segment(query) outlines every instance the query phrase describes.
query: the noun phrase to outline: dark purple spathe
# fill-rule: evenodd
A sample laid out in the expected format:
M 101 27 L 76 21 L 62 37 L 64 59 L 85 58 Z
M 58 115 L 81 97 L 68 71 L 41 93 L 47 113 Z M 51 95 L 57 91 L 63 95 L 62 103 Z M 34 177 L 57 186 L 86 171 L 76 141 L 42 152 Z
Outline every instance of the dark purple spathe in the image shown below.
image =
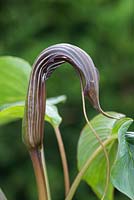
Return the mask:
M 45 103 L 46 99 L 45 86 L 46 81 L 51 75 L 53 71 L 63 63 L 66 62 L 70 63 L 74 67 L 78 73 L 82 82 L 85 83 L 84 92 L 89 99 L 93 106 L 94 107 L 101 112 L 103 112 L 100 107 L 99 100 L 99 81 L 98 72 L 90 56 L 85 52 L 81 49 L 73 45 L 67 44 L 57 44 L 47 48 L 43 51 L 41 53 L 37 58 L 33 66 L 30 78 L 27 96 L 25 110 L 25 114 L 23 122 L 23 137 L 24 141 L 29 148 L 33 148 L 36 146 L 42 146 L 43 138 L 44 125 Z

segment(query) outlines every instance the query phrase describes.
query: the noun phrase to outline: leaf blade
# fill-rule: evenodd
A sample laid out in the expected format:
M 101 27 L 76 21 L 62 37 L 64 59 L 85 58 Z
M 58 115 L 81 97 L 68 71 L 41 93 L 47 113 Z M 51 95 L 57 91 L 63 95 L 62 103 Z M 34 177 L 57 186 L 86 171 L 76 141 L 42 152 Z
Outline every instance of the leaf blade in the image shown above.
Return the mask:
M 120 124 L 117 125 L 121 127 L 119 129 L 118 142 L 119 140 L 118 152 L 116 160 L 112 168 L 111 175 L 111 179 L 113 184 L 118 190 L 126 195 L 131 199 L 134 199 L 134 186 L 133 182 L 134 178 L 134 146 L 129 140 L 128 142 L 126 137 L 125 137 L 127 130 L 133 121 L 132 119 L 128 118 L 127 118 L 126 122 L 122 123 L 121 122 L 123 121 L 120 121 Z
M 0 200 L 7 200 L 7 199 L 2 190 L 1 189 L 0 187 Z
M 49 98 L 47 98 L 46 102 L 53 105 L 60 103 L 64 102 L 63 103 L 66 101 L 67 98 L 66 95 L 62 95 L 60 96 Z
M 16 101 L 20 101 L 25 99 L 28 84 L 28 80 L 30 75 L 31 69 L 31 65 L 30 67 L 29 63 L 22 59 L 15 57 L 7 56 L 4 56 L 0 57 L 0 106 L 4 104 L 11 103 Z
M 3 125 L 19 119 L 22 119 L 24 114 L 24 110 L 25 102 L 23 101 L 14 103 L 6 104 L 0 107 L 0 125 Z M 55 127 L 55 126 L 59 126 L 62 120 L 61 116 L 59 115 L 57 107 L 54 105 L 49 103 L 49 101 L 47 101 L 46 105 L 46 109 L 45 120 L 51 124 L 51 125 Z
M 106 174 L 106 163 L 104 155 L 102 151 L 94 160 L 85 174 L 83 178 L 87 183 L 93 190 L 97 195 L 100 199 L 102 196 L 104 191 Z M 117 148 L 117 144 L 114 140 L 115 140 L 115 136 L 112 133 L 112 127 L 113 127 L 116 120 L 107 118 L 101 115 L 97 115 L 92 121 L 91 119 L 91 123 L 94 128 L 97 132 L 102 140 L 103 141 L 104 141 L 110 137 L 113 137 L 114 142 L 111 142 L 107 147 L 108 152 L 110 157 L 110 164 L 111 166 L 113 162 L 115 157 Z M 78 152 L 77 156 L 78 164 L 78 169 L 80 170 L 86 161 L 99 146 L 99 144 L 95 137 L 92 133 L 88 126 L 85 126 L 85 127 L 82 131 L 79 141 L 78 146 Z M 105 199 L 108 200 L 112 200 L 113 198 L 113 187 L 111 183 L 109 185 L 107 194 Z M 117 113 L 109 113 L 117 117 L 125 116 Z M 113 152 L 113 154 L 110 153 Z

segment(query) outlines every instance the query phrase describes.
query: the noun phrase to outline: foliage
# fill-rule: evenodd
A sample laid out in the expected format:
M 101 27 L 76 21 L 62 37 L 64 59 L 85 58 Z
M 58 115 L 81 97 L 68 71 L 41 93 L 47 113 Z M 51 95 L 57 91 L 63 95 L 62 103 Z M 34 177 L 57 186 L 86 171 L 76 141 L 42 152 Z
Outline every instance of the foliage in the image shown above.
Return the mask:
M 19 58 L 5 56 L 0 58 L 0 91 L 1 95 L 0 102 L 0 125 L 1 125 L 14 121 L 18 119 L 23 118 L 24 114 L 24 108 L 25 102 L 23 101 L 17 101 L 20 100 L 25 100 L 29 77 L 31 69 L 30 65 L 25 61 Z M 58 111 L 55 105 L 56 104 L 65 101 L 66 97 L 64 96 L 59 96 L 59 97 L 48 99 L 46 103 L 46 114 L 45 119 L 53 126 L 58 126 L 61 122 L 61 118 L 58 113 Z
M 1 189 L 0 190 L 0 199 L 2 200 L 6 200 L 6 198 Z
M 89 185 L 97 195 L 100 199 L 102 196 L 105 188 L 106 176 L 106 168 L 107 170 L 106 160 L 104 156 L 104 152 L 100 150 L 100 152 L 95 158 L 92 162 L 89 168 L 83 178 Z M 94 128 L 101 138 L 103 142 L 104 142 L 108 145 L 106 145 L 110 160 L 111 167 L 115 159 L 117 148 L 117 137 L 118 131 L 113 135 L 112 131 L 116 120 L 114 119 L 109 119 L 105 117 L 100 114 L 91 120 L 91 123 Z M 87 125 L 86 125 L 82 131 L 79 139 L 78 148 L 77 158 L 78 160 L 78 166 L 79 170 L 80 170 L 86 161 L 95 151 L 100 145 L 98 141 L 91 131 Z M 113 200 L 113 187 L 111 183 L 109 183 L 108 194 L 107 192 L 106 199 L 109 200 Z M 121 116 L 120 114 L 114 113 L 114 116 Z
M 17 101 L 20 100 L 25 100 L 28 81 L 31 69 L 30 65 L 25 61 L 21 59 L 14 57 L 9 57 L 5 56 L 0 58 L 0 92 L 2 96 L 0 103 L 0 125 L 4 125 L 10 122 L 23 118 L 24 114 L 24 110 L 25 102 L 23 101 Z M 47 99 L 46 106 L 46 111 L 45 120 L 49 122 L 53 127 L 58 127 L 63 119 L 59 115 L 57 107 L 54 105 L 66 100 L 66 97 L 63 95 L 58 97 Z M 4 200 L 5 198 L 2 194 L 1 190 L 0 192 L 0 199 Z
M 112 116 L 119 117 L 124 117 L 119 120 L 115 119 L 110 119 L 100 114 L 91 120 L 91 123 L 95 130 L 99 135 L 107 149 L 109 155 L 110 163 L 110 169 L 112 166 L 112 173 L 111 175 L 113 184 L 109 183 L 108 190 L 106 196 L 106 200 L 113 200 L 113 185 L 119 190 L 124 193 L 132 199 L 134 198 L 133 189 L 133 177 L 132 175 L 134 171 L 133 158 L 134 145 L 133 144 L 133 138 L 134 133 L 130 132 L 127 133 L 127 130 L 133 120 L 129 118 L 125 118 L 124 115 L 116 113 L 112 113 Z M 24 113 L 24 108 L 25 102 L 17 100 L 24 100 L 26 96 L 26 84 L 28 80 L 30 73 L 30 65 L 23 60 L 18 58 L 10 57 L 4 57 L 0 58 L 0 73 L 1 77 L 0 82 L 0 91 L 6 91 L 2 95 L 1 101 L 0 114 L 0 124 L 2 125 L 18 119 L 23 117 Z M 93 190 L 101 200 L 105 187 L 106 173 L 106 161 L 101 148 L 94 158 L 85 172 L 83 178 Z M 79 139 L 78 146 L 78 167 L 81 172 L 87 160 L 100 148 L 100 144 L 87 125 L 86 125 L 82 131 Z M 57 107 L 54 105 L 60 102 L 65 101 L 65 96 L 59 96 L 61 97 L 52 98 L 48 99 L 46 103 L 46 111 L 45 120 L 49 122 L 54 128 L 59 126 L 61 122 L 61 118 L 58 113 Z M 117 138 L 119 141 L 118 150 L 118 154 L 116 159 L 117 145 Z M 4 199 L 5 197 L 1 193 L 1 198 Z M 19 79 L 20 82 L 16 88 L 16 86 Z M 6 74 L 8 76 L 8 80 L 5 78 Z M 11 82 L 10 86 L 6 83 Z M 2 104 L 5 102 L 7 104 Z M 25 87 L 23 84 L 24 81 Z
M 0 106 L 2 106 L 5 104 L 13 103 L 13 102 L 25 100 L 29 77 L 31 69 L 31 67 L 27 62 L 22 59 L 14 57 L 8 56 L 2 56 L 4 57 L 0 57 L 0 94 L 1 92 L 0 101 Z
M 127 141 L 124 142 L 125 138 L 127 135 L 127 130 L 130 125 L 133 121 L 132 119 L 123 117 L 122 119 L 118 120 L 114 120 L 108 119 L 100 114 L 91 120 L 92 125 L 99 135 L 103 141 L 107 149 L 109 155 L 110 161 L 110 168 L 112 168 L 112 180 L 113 184 L 112 186 L 110 181 L 108 191 L 106 196 L 106 200 L 111 200 L 114 198 L 113 194 L 113 185 L 128 196 L 133 200 L 133 176 L 132 176 L 134 168 L 133 161 L 133 144 L 129 151 Z M 93 160 L 85 174 L 83 178 L 91 187 L 100 199 L 104 191 L 106 176 L 106 162 L 102 149 Z M 78 145 L 78 165 L 79 171 L 86 162 L 92 155 L 96 151 L 99 146 L 98 142 L 92 132 L 87 125 L 86 125 L 82 131 L 81 134 Z M 116 116 L 121 116 L 120 114 L 112 113 Z M 117 144 L 117 140 L 119 137 L 119 147 Z M 118 147 L 118 157 L 116 157 Z M 129 142 L 133 142 L 132 138 Z M 116 162 L 115 161 L 116 158 Z
M 130 199 L 134 199 L 134 187 L 133 183 L 134 177 L 134 149 L 133 138 L 134 132 L 131 132 L 131 134 L 126 133 L 128 129 L 132 122 L 132 120 L 124 120 L 124 123 L 122 123 L 118 124 L 118 131 L 119 129 L 118 136 L 119 144 L 118 148 L 118 152 L 116 160 L 112 168 L 112 172 L 111 176 L 113 185 L 120 191 L 127 195 Z

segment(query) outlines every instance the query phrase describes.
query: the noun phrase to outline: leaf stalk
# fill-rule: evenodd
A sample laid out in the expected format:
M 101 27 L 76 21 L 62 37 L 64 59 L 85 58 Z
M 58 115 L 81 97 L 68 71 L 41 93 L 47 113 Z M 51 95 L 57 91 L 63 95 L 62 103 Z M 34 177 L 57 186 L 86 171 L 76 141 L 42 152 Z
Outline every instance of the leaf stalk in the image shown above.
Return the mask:
M 70 186 L 69 172 L 68 167 L 67 160 L 65 151 L 64 146 L 61 135 L 59 127 L 54 127 L 54 129 L 56 136 L 59 148 L 61 158 L 63 169 L 64 176 L 65 192 L 65 197 L 68 193 L 70 188 Z
M 38 191 L 39 200 L 48 200 L 52 199 L 50 197 L 49 184 L 48 186 L 47 173 L 45 164 L 43 148 L 34 148 L 29 151 L 33 166 L 36 179 L 36 180 Z
M 96 157 L 102 150 L 103 152 L 103 147 L 100 145 L 88 159 L 79 172 L 76 177 L 75 180 L 74 180 L 69 192 L 66 198 L 64 199 L 67 200 L 72 200 L 73 197 L 75 193 L 77 188 L 78 188 L 78 184 L 79 185 L 81 180 L 86 172 L 90 165 Z M 105 147 L 112 141 L 118 138 L 116 137 L 109 137 L 108 139 L 103 142 L 103 146 Z

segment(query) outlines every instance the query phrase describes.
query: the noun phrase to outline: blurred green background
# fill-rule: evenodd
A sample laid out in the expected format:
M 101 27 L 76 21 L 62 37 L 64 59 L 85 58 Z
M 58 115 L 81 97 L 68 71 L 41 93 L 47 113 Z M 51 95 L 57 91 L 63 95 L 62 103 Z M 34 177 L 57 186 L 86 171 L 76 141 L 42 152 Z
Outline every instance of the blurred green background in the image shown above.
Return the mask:
M 134 43 L 133 30 L 134 22 L 132 4 L 132 0 L 63 0 L 8 0 L 0 0 L 0 55 L 10 55 L 24 58 L 32 64 L 37 55 L 45 48 L 56 43 L 67 42 L 79 46 L 89 53 L 100 72 L 100 97 L 102 108 L 106 111 L 115 111 L 123 113 L 130 117 L 134 117 L 134 108 L 133 104 L 134 94 Z M 8 199 L 12 200 L 37 199 L 37 194 L 35 181 L 29 156 L 21 140 L 21 120 L 8 125 L 0 127 L 0 184 Z M 61 127 L 62 134 L 68 156 L 69 166 L 71 179 L 72 181 L 77 172 L 76 156 L 77 148 L 77 143 L 81 130 L 85 123 L 82 112 L 81 97 L 79 80 L 72 67 L 65 63 L 63 67 L 59 68 L 47 82 L 47 97 L 57 96 L 63 94 L 67 94 L 67 103 L 58 106 L 63 119 Z M 53 200 L 63 200 L 64 194 L 61 162 L 58 153 L 58 149 L 54 133 L 51 127 L 46 122 L 45 129 L 45 136 L 44 140 L 47 164 Z M 83 182 L 82 182 L 75 196 L 74 200 L 98 200 L 90 188 Z M 86 101 L 89 118 L 97 114 L 87 101 Z M 127 200 L 127 198 L 115 190 L 115 199 Z

